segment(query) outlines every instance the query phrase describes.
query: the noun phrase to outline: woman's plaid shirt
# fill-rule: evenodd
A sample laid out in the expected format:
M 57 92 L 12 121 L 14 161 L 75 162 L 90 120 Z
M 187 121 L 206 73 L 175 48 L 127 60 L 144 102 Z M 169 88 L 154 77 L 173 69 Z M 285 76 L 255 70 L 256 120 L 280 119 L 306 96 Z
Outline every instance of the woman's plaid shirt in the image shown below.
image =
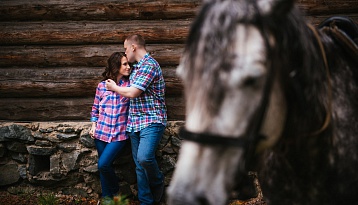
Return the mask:
M 130 98 L 130 105 L 128 122 L 127 127 L 127 132 L 137 132 L 148 126 L 152 123 L 160 123 L 165 126 L 167 122 L 167 115 L 165 101 L 165 84 L 164 80 L 160 66 L 157 61 L 153 58 L 147 53 L 134 67 L 130 77 L 131 86 L 139 89 L 143 91 L 141 95 L 135 98 Z
M 105 88 L 105 81 L 103 81 L 98 84 L 96 91 L 94 102 L 92 107 L 91 118 L 91 122 L 97 122 L 96 131 L 95 129 L 94 138 L 107 142 L 120 141 L 128 139 L 126 132 L 126 128 L 128 116 L 129 98 L 122 97 L 117 93 L 113 91 L 110 91 Z M 121 86 L 129 86 L 129 81 L 122 79 L 118 85 Z

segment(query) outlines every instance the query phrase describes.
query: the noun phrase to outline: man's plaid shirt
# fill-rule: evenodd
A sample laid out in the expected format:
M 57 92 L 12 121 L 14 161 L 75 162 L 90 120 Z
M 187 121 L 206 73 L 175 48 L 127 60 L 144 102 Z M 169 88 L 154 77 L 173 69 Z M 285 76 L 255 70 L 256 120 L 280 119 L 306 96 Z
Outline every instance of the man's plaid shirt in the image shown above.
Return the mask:
M 128 133 L 132 131 L 137 132 L 148 126 L 152 123 L 160 123 L 165 126 L 167 122 L 167 115 L 165 101 L 165 84 L 161 68 L 157 61 L 153 58 L 147 53 L 134 67 L 130 77 L 131 86 L 139 89 L 143 91 L 140 96 L 130 99 L 130 105 L 127 129 Z

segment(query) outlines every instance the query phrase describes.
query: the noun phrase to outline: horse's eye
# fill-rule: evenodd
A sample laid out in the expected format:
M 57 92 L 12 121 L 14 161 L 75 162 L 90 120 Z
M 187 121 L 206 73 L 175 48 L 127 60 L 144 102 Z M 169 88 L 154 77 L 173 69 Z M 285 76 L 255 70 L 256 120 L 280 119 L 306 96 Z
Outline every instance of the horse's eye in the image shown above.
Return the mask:
M 254 77 L 248 77 L 243 81 L 242 85 L 245 86 L 254 86 L 257 82 L 258 78 Z

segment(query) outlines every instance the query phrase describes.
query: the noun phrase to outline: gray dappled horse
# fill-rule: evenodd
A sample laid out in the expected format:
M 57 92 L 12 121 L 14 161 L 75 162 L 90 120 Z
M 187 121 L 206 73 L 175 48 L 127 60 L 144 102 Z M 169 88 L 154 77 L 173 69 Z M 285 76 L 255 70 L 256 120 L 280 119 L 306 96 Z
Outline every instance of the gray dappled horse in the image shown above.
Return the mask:
M 204 0 L 200 11 L 191 28 L 186 46 L 177 73 L 182 79 L 185 87 L 186 107 L 186 124 L 180 135 L 184 138 L 175 172 L 168 191 L 168 202 L 172 205 L 221 205 L 226 204 L 233 190 L 240 190 L 241 182 L 250 170 L 257 171 L 265 200 L 271 205 L 287 205 L 302 204 L 306 205 L 354 204 L 358 201 L 358 50 L 354 40 L 357 36 L 357 25 L 347 18 L 339 17 L 328 20 L 322 24 L 318 30 L 307 24 L 294 1 L 288 0 Z

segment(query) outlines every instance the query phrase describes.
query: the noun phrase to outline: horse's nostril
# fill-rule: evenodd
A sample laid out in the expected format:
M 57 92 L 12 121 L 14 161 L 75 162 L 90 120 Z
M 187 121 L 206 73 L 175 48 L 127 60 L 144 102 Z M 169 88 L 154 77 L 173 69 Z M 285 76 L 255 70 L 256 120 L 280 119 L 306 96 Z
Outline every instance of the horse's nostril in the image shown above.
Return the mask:
M 209 205 L 209 203 L 207 199 L 204 195 L 201 195 L 197 196 L 197 198 L 198 204 L 203 205 Z

